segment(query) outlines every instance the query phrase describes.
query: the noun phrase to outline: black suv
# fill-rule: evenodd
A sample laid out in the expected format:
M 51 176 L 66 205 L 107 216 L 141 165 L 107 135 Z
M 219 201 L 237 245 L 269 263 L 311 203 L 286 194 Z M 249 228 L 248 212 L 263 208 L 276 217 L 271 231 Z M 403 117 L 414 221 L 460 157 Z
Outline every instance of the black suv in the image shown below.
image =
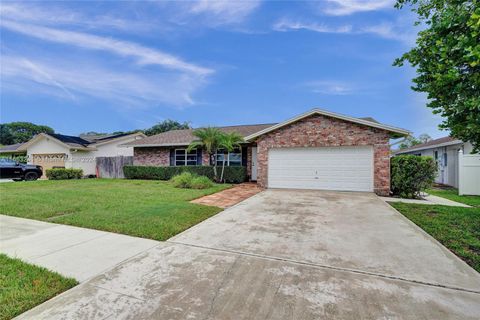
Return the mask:
M 23 164 L 11 159 L 5 158 L 0 158 L 0 179 L 12 179 L 18 181 L 22 180 L 29 181 L 37 180 L 38 178 L 42 176 L 43 172 L 43 167 L 34 165 Z

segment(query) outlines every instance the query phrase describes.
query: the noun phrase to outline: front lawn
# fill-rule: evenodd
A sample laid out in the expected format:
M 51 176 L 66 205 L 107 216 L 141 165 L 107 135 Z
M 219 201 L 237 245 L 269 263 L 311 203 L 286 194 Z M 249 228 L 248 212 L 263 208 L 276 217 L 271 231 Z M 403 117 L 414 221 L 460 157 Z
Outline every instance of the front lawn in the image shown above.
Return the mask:
M 427 190 L 427 193 L 454 201 L 466 204 L 472 206 L 476 207 L 480 207 L 480 196 L 479 196 L 461 195 L 463 196 L 458 195 L 458 190 L 453 188 L 449 188 L 451 189 L 431 189 Z
M 211 216 L 221 211 L 220 208 L 189 203 L 190 200 L 228 188 L 231 185 L 215 185 L 210 188 L 202 190 L 174 188 L 170 183 L 163 181 L 129 180 L 117 179 L 84 179 L 80 180 L 48 181 L 5 183 L 0 185 L 0 214 L 15 216 L 114 232 L 158 240 L 165 240 L 177 234 Z
M 67 278 L 43 268 L 28 264 L 18 259 L 12 259 L 3 254 L 0 254 L 0 320 L 5 320 L 10 319 L 53 297 L 77 284 L 76 280 Z
M 440 242 L 477 271 L 480 272 L 480 208 L 473 208 L 453 207 L 436 205 L 412 204 L 394 202 L 389 204 L 395 208 L 408 218 Z

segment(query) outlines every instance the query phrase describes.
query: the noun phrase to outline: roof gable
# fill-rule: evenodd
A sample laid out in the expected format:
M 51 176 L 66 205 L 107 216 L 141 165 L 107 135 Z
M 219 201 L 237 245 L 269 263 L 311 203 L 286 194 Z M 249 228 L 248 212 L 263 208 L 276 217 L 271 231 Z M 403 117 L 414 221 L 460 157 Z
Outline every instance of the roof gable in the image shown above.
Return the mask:
M 350 122 L 356 123 L 384 130 L 390 132 L 391 137 L 399 137 L 406 136 L 411 133 L 407 130 L 379 123 L 372 118 L 356 118 L 347 116 L 316 108 L 285 121 L 272 126 L 248 136 L 244 139 L 251 141 L 260 136 L 278 129 L 313 115 L 321 115 L 335 118 Z

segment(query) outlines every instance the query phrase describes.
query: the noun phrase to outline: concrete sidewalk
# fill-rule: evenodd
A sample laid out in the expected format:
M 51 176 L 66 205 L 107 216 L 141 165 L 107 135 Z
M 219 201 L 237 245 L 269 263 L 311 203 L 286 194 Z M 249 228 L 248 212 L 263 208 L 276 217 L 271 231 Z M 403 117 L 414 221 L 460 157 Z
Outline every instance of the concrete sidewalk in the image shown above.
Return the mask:
M 161 243 L 156 241 L 101 231 L 70 226 L 56 224 L 8 216 L 0 215 L 0 252 L 49 269 L 68 277 L 72 277 L 81 282 L 108 270 L 120 263 Z

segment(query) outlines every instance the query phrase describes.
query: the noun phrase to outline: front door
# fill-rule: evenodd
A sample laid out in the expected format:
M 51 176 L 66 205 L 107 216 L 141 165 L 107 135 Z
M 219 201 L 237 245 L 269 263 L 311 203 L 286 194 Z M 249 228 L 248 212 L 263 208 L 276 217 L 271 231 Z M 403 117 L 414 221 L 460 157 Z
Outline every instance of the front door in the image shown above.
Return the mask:
M 251 175 L 251 179 L 252 181 L 256 181 L 257 179 L 257 147 L 252 147 L 252 158 L 251 169 L 252 171 Z

